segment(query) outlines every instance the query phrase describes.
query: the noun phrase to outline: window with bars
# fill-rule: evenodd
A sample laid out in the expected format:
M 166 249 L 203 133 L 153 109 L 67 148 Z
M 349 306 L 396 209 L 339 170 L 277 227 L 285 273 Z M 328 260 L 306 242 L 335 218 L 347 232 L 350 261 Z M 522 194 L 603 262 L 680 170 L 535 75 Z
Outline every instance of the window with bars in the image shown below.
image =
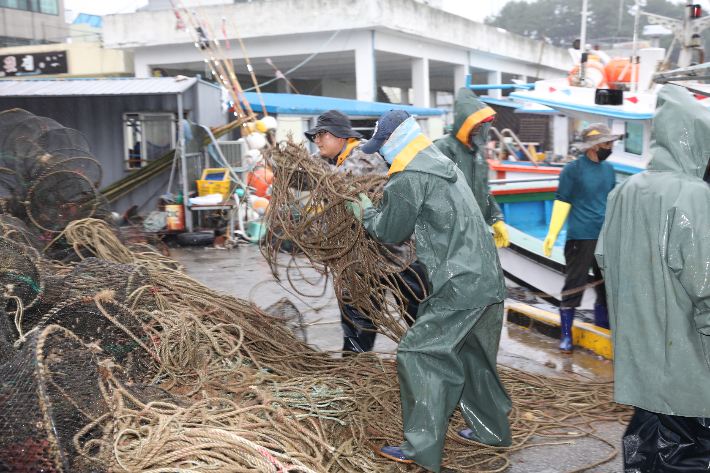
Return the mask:
M 124 114 L 125 169 L 130 171 L 144 167 L 152 161 L 159 158 L 175 147 L 176 137 L 176 128 L 174 115 L 170 113 L 132 113 Z

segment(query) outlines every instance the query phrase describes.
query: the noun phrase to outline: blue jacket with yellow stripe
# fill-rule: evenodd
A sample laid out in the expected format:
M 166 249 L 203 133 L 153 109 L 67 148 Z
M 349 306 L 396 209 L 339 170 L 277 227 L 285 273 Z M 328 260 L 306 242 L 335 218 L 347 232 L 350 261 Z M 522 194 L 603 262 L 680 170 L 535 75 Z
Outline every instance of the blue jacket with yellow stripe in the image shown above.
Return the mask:
M 389 179 L 383 191 L 383 198 L 378 206 L 364 209 L 362 222 L 371 236 L 383 242 L 398 243 L 415 234 L 418 258 L 427 275 L 431 302 L 439 307 L 453 309 L 470 309 L 482 307 L 503 301 L 507 296 L 503 274 L 493 238 L 488 230 L 473 194 L 461 170 L 437 149 L 428 138 L 420 134 L 397 155 L 390 169 Z

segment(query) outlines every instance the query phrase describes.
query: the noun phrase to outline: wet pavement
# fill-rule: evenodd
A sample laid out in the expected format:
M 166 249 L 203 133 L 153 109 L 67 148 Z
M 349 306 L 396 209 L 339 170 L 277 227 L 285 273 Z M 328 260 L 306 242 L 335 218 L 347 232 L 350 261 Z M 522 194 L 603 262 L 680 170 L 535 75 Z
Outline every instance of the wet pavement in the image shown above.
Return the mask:
M 307 342 L 320 350 L 341 350 L 343 342 L 340 315 L 331 282 L 320 275 L 310 267 L 305 259 L 296 261 L 301 268 L 280 272 L 281 283 L 277 282 L 256 245 L 242 244 L 231 250 L 197 247 L 171 249 L 171 256 L 185 267 L 187 274 L 211 288 L 227 292 L 265 308 L 285 297 L 291 300 L 305 318 Z M 554 376 L 569 376 L 588 381 L 612 381 L 613 367 L 610 361 L 588 351 L 578 350 L 571 355 L 561 355 L 557 350 L 557 341 L 512 324 L 504 323 L 498 357 L 500 364 L 531 372 Z M 573 470 L 603 459 L 613 451 L 609 445 L 591 437 L 571 440 L 569 444 L 526 449 L 510 455 L 511 467 L 508 471 L 512 473 L 554 473 Z M 610 441 L 619 448 L 624 427 L 617 423 L 597 423 L 598 435 Z M 624 470 L 619 454 L 613 461 L 587 471 L 599 473 L 615 473 Z M 396 343 L 378 334 L 375 345 L 375 351 L 391 354 L 396 352 Z M 559 443 L 559 439 L 538 438 L 539 442 Z M 282 254 L 283 264 L 288 263 L 288 257 Z

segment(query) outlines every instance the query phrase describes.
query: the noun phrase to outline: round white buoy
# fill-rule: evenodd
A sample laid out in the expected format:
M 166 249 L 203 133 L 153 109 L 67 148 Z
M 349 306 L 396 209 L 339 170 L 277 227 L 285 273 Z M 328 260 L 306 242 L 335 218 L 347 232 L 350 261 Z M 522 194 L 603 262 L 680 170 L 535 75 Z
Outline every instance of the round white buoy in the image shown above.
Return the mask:
M 262 134 L 258 133 L 253 133 L 246 136 L 246 140 L 249 148 L 255 150 L 261 149 L 267 146 L 267 142 L 265 138 Z

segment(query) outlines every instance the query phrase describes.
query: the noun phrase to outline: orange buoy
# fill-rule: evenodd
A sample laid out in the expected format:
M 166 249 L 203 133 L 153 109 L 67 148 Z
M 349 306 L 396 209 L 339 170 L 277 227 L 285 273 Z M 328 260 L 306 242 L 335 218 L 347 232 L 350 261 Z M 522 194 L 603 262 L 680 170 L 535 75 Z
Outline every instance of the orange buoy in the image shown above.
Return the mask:
M 595 88 L 607 88 L 607 75 L 604 66 L 598 61 L 593 59 L 589 59 L 586 64 L 585 69 L 585 81 L 591 81 Z M 573 86 L 578 77 L 580 66 L 578 63 L 570 72 L 570 76 L 568 78 L 569 84 Z
M 259 216 L 263 216 L 266 212 L 268 208 L 269 204 L 269 199 L 261 197 L 254 200 L 252 204 L 253 209 Z
M 254 195 L 260 197 L 265 197 L 266 199 L 270 199 L 270 187 L 273 182 L 273 173 L 265 168 L 263 167 L 258 167 L 251 173 L 247 173 L 246 178 L 246 185 L 255 188 Z
M 609 61 L 605 68 L 608 84 L 610 88 L 616 89 L 617 87 L 616 83 L 629 83 L 632 79 L 632 69 L 636 68 L 636 76 L 638 79 L 638 64 L 629 64 L 630 59 L 626 57 L 615 57 Z

